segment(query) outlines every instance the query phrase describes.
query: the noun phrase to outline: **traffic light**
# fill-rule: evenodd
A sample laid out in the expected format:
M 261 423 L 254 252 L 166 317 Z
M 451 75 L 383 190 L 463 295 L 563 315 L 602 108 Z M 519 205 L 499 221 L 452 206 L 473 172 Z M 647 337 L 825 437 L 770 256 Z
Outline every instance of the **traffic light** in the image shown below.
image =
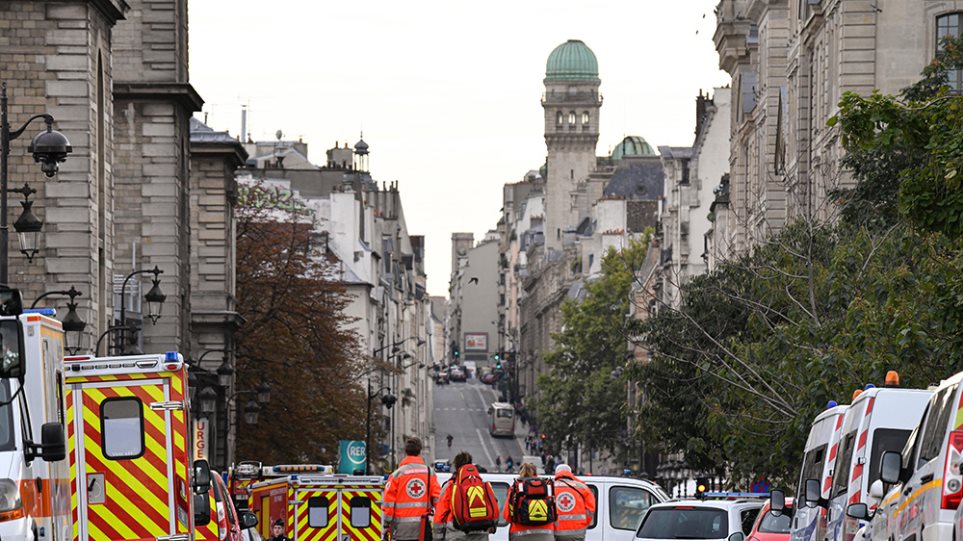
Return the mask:
M 458 347 L 457 346 L 453 348 L 453 357 L 457 360 L 460 356 L 460 351 Z
M 707 490 L 709 486 L 709 482 L 708 478 L 704 477 L 698 477 L 696 480 L 695 494 L 697 498 L 702 498 Z
M 497 362 L 501 360 L 501 356 L 500 352 L 495 352 L 493 356 L 494 360 Z

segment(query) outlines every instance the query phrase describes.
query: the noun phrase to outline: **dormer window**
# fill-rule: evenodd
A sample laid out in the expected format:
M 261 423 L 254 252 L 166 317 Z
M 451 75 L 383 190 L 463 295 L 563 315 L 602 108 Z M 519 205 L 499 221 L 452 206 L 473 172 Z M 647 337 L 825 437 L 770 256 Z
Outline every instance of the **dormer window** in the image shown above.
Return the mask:
M 583 112 L 582 115 L 582 125 L 584 126 L 588 126 L 590 120 L 590 116 L 588 112 Z
M 557 126 L 561 127 L 563 124 L 563 113 L 560 111 L 557 112 L 556 122 Z
M 569 125 L 574 126 L 576 123 L 576 114 L 574 111 L 570 111 L 568 121 Z

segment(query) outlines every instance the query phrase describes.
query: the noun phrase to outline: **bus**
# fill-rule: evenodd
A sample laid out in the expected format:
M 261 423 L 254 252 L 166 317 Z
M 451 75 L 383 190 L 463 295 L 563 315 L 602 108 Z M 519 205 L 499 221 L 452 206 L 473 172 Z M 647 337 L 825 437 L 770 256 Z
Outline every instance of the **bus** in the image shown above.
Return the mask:
M 496 437 L 501 436 L 514 437 L 515 433 L 515 415 L 514 408 L 511 404 L 503 402 L 493 402 L 489 408 L 490 420 L 490 426 L 489 431 L 491 436 Z

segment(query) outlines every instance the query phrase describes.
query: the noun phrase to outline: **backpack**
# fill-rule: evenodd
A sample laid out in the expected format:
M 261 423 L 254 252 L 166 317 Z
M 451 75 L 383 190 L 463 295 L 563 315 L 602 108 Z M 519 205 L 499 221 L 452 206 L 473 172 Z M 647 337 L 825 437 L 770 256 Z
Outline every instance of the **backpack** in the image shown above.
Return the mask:
M 556 511 L 554 499 L 554 486 L 551 480 L 537 478 L 526 478 L 517 480 L 512 489 L 511 501 L 512 505 L 512 521 L 519 524 L 529 526 L 539 526 L 556 522 Z
M 487 483 L 481 477 L 475 465 L 468 464 L 461 467 L 452 479 L 451 494 L 451 510 L 454 528 L 464 532 L 468 532 L 489 530 L 498 524 L 498 505 Z

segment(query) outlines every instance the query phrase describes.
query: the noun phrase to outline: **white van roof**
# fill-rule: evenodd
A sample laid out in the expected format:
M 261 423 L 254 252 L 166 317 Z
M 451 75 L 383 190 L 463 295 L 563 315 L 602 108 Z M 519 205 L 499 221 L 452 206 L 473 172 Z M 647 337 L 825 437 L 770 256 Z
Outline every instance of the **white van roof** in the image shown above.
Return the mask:
M 834 407 L 826 409 L 818 415 L 813 422 L 805 447 L 805 451 L 809 451 L 823 445 L 829 444 L 833 439 L 833 435 L 836 431 L 837 427 L 837 422 L 841 424 L 841 420 L 848 410 L 850 406 L 846 405 L 838 405 Z

